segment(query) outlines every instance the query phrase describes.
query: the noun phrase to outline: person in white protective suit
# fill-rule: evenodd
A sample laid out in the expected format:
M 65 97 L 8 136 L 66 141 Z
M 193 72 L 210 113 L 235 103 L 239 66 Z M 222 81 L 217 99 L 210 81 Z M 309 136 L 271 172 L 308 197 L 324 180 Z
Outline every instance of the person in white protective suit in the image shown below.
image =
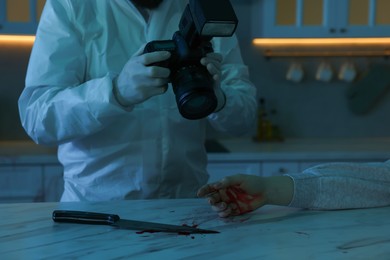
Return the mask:
M 84 0 L 48 0 L 42 13 L 29 63 L 26 79 L 26 86 L 19 100 L 21 122 L 29 136 L 38 144 L 58 146 L 58 159 L 64 167 L 64 191 L 61 201 L 94 201 L 128 199 L 171 198 L 196 197 L 197 190 L 208 181 L 207 156 L 204 145 L 206 128 L 208 123 L 217 130 L 230 134 L 239 135 L 251 128 L 256 116 L 256 89 L 249 80 L 247 67 L 243 64 L 236 36 L 224 38 L 214 37 L 212 41 L 214 52 L 201 59 L 202 63 L 214 77 L 218 103 L 217 109 L 204 119 L 189 120 L 180 115 L 169 80 L 170 69 L 150 65 L 170 58 L 169 52 L 161 51 L 143 54 L 145 43 L 155 40 L 169 40 L 178 28 L 179 21 L 188 0 L 151 0 L 147 1 L 113 0 L 108 1 Z

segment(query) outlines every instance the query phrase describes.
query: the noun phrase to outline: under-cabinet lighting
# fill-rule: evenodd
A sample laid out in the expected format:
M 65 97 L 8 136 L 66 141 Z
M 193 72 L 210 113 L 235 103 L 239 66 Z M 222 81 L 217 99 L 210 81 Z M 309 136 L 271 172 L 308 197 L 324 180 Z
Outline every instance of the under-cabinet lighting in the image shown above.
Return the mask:
M 35 36 L 33 35 L 0 35 L 0 45 L 22 45 L 24 46 L 33 44 L 35 40 Z
M 367 57 L 372 56 L 390 56 L 390 38 L 256 38 L 252 40 L 254 45 L 260 47 L 263 51 L 264 56 L 269 57 L 346 57 L 363 56 Z
M 316 47 L 321 46 L 325 47 L 338 46 L 342 47 L 343 46 L 382 46 L 390 44 L 390 38 L 255 38 L 253 41 L 254 44 L 258 46 L 265 46 L 263 47 L 271 46 L 276 47 L 280 46 L 291 47 L 309 47 L 311 46 Z

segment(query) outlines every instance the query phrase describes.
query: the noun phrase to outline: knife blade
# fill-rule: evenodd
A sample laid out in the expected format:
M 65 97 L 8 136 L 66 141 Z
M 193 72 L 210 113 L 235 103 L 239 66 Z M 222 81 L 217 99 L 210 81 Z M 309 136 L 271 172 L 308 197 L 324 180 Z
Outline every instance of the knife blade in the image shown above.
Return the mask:
M 148 232 L 166 232 L 184 234 L 208 234 L 219 233 L 218 231 L 201 229 L 195 227 L 166 224 L 151 222 L 133 220 L 121 219 L 119 215 L 106 213 L 100 213 L 83 211 L 63 210 L 54 210 L 52 214 L 52 218 L 54 222 L 62 222 L 84 224 L 92 224 L 107 225 L 115 227 L 122 229 L 126 229 L 143 231 Z

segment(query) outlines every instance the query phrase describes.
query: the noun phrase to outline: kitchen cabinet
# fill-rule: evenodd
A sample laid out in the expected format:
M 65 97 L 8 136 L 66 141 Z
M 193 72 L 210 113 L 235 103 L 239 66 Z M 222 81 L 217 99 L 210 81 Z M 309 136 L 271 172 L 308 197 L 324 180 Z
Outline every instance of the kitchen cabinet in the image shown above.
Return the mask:
M 48 202 L 55 202 L 59 201 L 62 195 L 64 188 L 63 171 L 63 167 L 60 165 L 47 165 L 43 166 L 43 172 L 44 180 L 43 184 L 44 188 L 44 196 L 43 201 Z
M 328 37 L 332 38 L 355 37 L 385 37 L 390 36 L 390 17 L 387 12 L 390 10 L 390 1 L 386 0 L 260 0 L 253 3 L 254 36 L 265 38 L 323 38 Z
M 343 160 L 339 159 L 341 160 L 322 161 L 303 161 L 299 162 L 299 170 L 300 172 L 304 171 L 304 170 L 321 164 L 328 163 L 341 163 L 345 162 L 358 163 L 378 162 L 383 162 L 387 159 L 379 159 L 365 160 L 359 159 L 361 160 Z
M 278 176 L 289 173 L 298 173 L 300 169 L 300 165 L 298 161 L 278 161 L 256 160 L 246 161 L 248 162 L 232 161 L 227 160 L 225 161 L 210 161 L 207 168 L 210 176 L 208 183 L 218 181 L 227 176 L 238 174 L 247 174 L 261 176 Z
M 218 181 L 227 176 L 235 174 L 242 174 L 261 175 L 261 167 L 259 162 L 227 162 L 229 161 L 223 162 L 214 162 L 210 161 L 208 164 L 207 169 L 210 176 L 209 180 L 207 181 L 210 183 Z
M 228 139 L 216 140 L 224 149 L 218 148 L 218 152 L 208 152 L 208 164 L 207 169 L 210 175 L 209 182 L 215 182 L 227 176 L 241 173 L 262 176 L 275 176 L 290 173 L 299 173 L 306 169 L 319 164 L 335 162 L 384 162 L 390 158 L 390 138 L 346 139 L 287 139 L 282 142 L 270 142 L 258 143 L 249 138 Z M 59 201 L 63 191 L 63 168 L 57 159 L 56 148 L 37 145 L 32 142 L 0 142 L 0 202 Z
M 43 8 L 45 4 L 46 0 L 0 0 L 0 34 L 26 34 L 31 35 L 35 34 Z M 232 4 L 250 4 L 253 0 L 231 0 Z
M 59 201 L 63 191 L 63 167 L 59 165 L 22 164 L 0 164 L 0 203 L 40 202 L 52 202 Z
M 289 174 L 300 173 L 306 169 L 320 164 L 340 162 L 383 162 L 389 159 L 390 138 L 346 139 L 288 139 L 282 142 L 266 142 L 262 143 L 254 142 L 250 139 L 234 138 L 229 139 L 221 139 L 216 141 L 224 148 L 225 152 L 215 153 L 209 153 L 208 155 L 210 182 L 217 180 L 229 175 L 242 173 L 263 176 L 279 176 L 285 174 Z
M 294 161 L 275 161 L 271 162 L 263 162 L 262 165 L 262 176 L 279 176 L 285 174 L 292 173 L 292 174 L 300 172 L 299 171 L 299 163 Z
M 254 159 L 244 162 L 226 159 L 224 160 L 211 160 L 209 163 L 207 168 L 210 175 L 209 182 L 210 183 L 220 180 L 225 177 L 236 174 L 248 174 L 260 176 L 280 176 L 286 174 L 294 174 L 303 172 L 304 170 L 321 164 L 343 162 L 355 163 L 376 162 L 382 162 L 386 159 L 378 159 L 364 160 L 360 159 L 352 160 L 344 160 L 340 159 L 307 161 L 303 160 L 289 160 L 287 157 L 286 160 L 278 160 Z
M 230 1 L 233 5 L 246 4 L 250 4 L 255 1 L 258 1 L 256 0 L 230 0 Z
M 9 165 L 5 166 L 1 165 L 0 168 L 0 203 L 9 202 L 35 202 L 44 200 L 44 189 L 43 182 L 44 180 L 41 166 L 25 165 Z
M 45 0 L 0 0 L 0 34 L 35 34 L 36 30 L 43 7 L 45 3 Z
M 59 201 L 61 195 L 63 190 L 63 167 L 59 162 L 56 155 L 57 149 L 53 147 L 40 146 L 30 141 L 4 141 L 0 143 L 0 203 L 19 202 L 38 202 Z

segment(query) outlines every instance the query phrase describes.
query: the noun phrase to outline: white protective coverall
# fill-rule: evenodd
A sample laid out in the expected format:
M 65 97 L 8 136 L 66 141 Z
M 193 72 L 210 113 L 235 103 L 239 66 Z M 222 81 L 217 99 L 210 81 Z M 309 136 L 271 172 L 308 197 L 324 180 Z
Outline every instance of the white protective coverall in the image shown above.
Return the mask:
M 236 37 L 213 38 L 214 51 L 223 54 L 221 87 L 226 95 L 226 105 L 222 110 L 200 120 L 188 120 L 179 115 L 172 88 L 165 93 L 151 98 L 130 108 L 124 108 L 117 102 L 113 94 L 113 82 L 129 59 L 146 43 L 153 40 L 169 40 L 178 28 L 179 20 L 188 1 L 182 0 L 166 0 L 155 10 L 151 11 L 148 23 L 129 0 L 48 0 L 42 14 L 28 68 L 25 88 L 19 100 L 19 106 L 22 125 L 33 140 L 38 144 L 58 145 L 58 157 L 64 168 L 65 190 L 61 201 L 133 199 L 195 197 L 198 188 L 207 182 L 208 176 L 206 169 L 207 157 L 204 144 L 207 120 L 217 130 L 232 134 L 241 134 L 255 123 L 256 109 L 256 89 L 249 80 L 247 67 L 243 65 Z

